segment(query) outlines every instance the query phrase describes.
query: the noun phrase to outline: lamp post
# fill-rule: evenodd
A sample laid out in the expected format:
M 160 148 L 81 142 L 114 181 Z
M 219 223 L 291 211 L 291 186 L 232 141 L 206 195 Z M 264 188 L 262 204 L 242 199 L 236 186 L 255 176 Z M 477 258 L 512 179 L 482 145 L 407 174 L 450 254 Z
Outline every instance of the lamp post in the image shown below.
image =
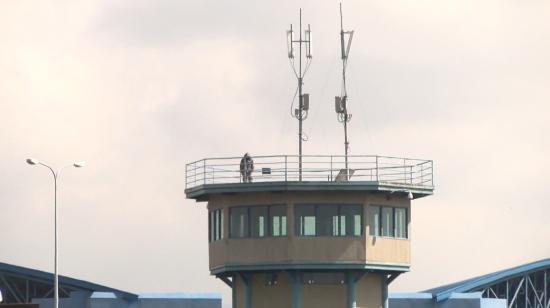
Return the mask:
M 30 165 L 41 165 L 49 169 L 53 175 L 54 181 L 54 242 L 55 240 L 54 249 L 54 308 L 59 308 L 59 294 L 58 271 L 58 237 L 57 222 L 58 218 L 57 211 L 57 181 L 60 175 L 62 170 L 67 167 L 71 167 L 80 168 L 85 166 L 85 162 L 77 162 L 64 166 L 60 168 L 56 171 L 51 167 L 33 158 L 29 158 L 25 161 Z

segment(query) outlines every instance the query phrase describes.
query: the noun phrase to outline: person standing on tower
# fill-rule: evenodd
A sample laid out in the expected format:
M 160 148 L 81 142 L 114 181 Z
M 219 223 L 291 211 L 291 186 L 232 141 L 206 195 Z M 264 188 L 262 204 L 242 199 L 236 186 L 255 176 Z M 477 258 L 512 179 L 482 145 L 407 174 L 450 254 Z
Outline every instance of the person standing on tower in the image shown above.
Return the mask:
M 248 152 L 243 157 L 240 162 L 240 172 L 244 183 L 248 183 L 252 182 L 252 177 L 251 175 L 254 169 L 254 164 L 252 159 Z

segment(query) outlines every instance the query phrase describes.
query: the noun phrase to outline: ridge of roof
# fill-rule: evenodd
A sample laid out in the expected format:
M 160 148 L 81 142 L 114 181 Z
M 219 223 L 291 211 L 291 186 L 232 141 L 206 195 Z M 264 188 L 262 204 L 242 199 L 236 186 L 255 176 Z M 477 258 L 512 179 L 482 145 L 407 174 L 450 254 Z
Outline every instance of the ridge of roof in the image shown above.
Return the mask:
M 138 295 L 125 291 L 90 282 L 61 275 L 59 275 L 59 283 L 77 288 L 91 291 L 110 292 L 120 294 L 123 299 L 137 299 Z M 54 277 L 52 273 L 30 268 L 20 266 L 6 263 L 0 262 L 0 272 L 3 272 L 17 276 L 21 276 L 40 281 L 53 283 Z
M 546 267 L 550 268 L 550 258 L 540 260 L 514 267 L 475 277 L 453 283 L 422 291 L 424 293 L 431 293 L 433 298 L 435 298 L 437 302 L 443 301 L 447 299 L 454 293 L 468 292 L 476 288 L 486 285 L 492 284 L 502 280 L 505 280 L 515 276 L 525 275 L 526 274 Z

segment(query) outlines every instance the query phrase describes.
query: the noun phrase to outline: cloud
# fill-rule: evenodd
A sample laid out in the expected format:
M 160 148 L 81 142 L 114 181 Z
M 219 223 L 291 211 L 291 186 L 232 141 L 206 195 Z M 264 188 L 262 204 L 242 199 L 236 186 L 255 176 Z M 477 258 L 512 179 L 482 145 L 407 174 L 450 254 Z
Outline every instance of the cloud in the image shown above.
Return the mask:
M 298 6 L 303 7 L 304 21 L 312 25 L 315 43 L 313 64 L 305 79 L 305 91 L 311 94 L 311 115 L 303 124 L 310 140 L 305 143 L 305 153 L 343 153 L 342 129 L 333 112 L 333 97 L 340 93 L 337 2 L 291 1 L 264 3 L 256 1 L 230 2 L 159 1 L 49 2 L 3 2 L 0 6 L 0 141 L 0 198 L 4 221 L 0 233 L 7 234 L 0 260 L 43 269 L 51 268 L 51 178 L 47 171 L 25 165 L 23 159 L 32 155 L 56 166 L 78 159 L 89 160 L 89 167 L 63 173 L 61 189 L 62 273 L 132 291 L 222 291 L 228 296 L 228 288 L 208 275 L 205 206 L 184 199 L 184 163 L 211 156 L 235 156 L 247 151 L 256 154 L 296 153 L 296 121 L 289 116 L 291 99 L 297 83 L 287 61 L 284 31 L 298 19 Z M 375 154 L 433 158 L 436 165 L 436 196 L 417 201 L 414 206 L 413 271 L 392 284 L 393 290 L 413 291 L 486 271 L 548 256 L 550 250 L 540 243 L 550 232 L 542 218 L 549 216 L 544 181 L 550 170 L 546 157 L 550 154 L 548 113 L 550 69 L 546 3 L 416 1 L 412 2 L 344 2 L 345 28 L 356 30 L 347 74 L 353 119 L 350 125 L 351 154 Z M 447 265 L 475 258 L 476 266 L 466 272 Z M 138 272 L 147 279 L 127 279 Z M 495 263 L 494 253 L 508 256 Z M 440 264 L 436 273 L 432 264 Z

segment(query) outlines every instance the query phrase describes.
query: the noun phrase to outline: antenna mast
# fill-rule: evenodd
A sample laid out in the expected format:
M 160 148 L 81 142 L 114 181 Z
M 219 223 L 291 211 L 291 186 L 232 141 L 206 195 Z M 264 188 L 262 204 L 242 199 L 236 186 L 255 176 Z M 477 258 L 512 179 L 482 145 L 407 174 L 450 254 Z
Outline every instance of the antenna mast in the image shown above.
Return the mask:
M 344 129 L 345 160 L 346 177 L 349 181 L 350 173 L 348 166 L 349 143 L 348 139 L 347 124 L 351 119 L 352 115 L 348 113 L 347 104 L 348 98 L 346 84 L 346 67 L 354 31 L 344 31 L 343 26 L 342 4 L 340 2 L 340 19 L 341 23 L 340 40 L 342 67 L 342 85 L 341 96 L 335 96 L 335 110 L 337 114 L 337 118 L 340 123 L 343 123 Z M 347 43 L 346 40 L 346 35 L 347 37 Z
M 302 36 L 302 11 L 300 7 L 300 14 L 299 35 L 298 40 L 294 40 L 294 34 L 291 23 L 290 30 L 287 31 L 287 38 L 288 56 L 292 68 L 296 76 L 298 83 L 298 89 L 297 89 L 299 100 L 298 108 L 294 109 L 294 101 L 296 93 L 292 102 L 291 111 L 291 116 L 295 118 L 299 121 L 299 130 L 298 134 L 299 146 L 299 181 L 302 181 L 302 142 L 308 139 L 304 137 L 302 128 L 303 122 L 308 117 L 309 103 L 309 94 L 302 94 L 303 79 L 311 63 L 312 57 L 312 41 L 310 25 L 308 24 L 307 28 L 304 32 L 304 39 Z M 298 48 L 299 52 L 298 57 L 298 70 L 296 70 L 296 65 L 294 61 L 294 45 L 298 43 Z M 302 50 L 303 44 L 305 48 L 305 57 L 306 61 L 305 68 L 302 67 L 302 61 L 303 55 Z

